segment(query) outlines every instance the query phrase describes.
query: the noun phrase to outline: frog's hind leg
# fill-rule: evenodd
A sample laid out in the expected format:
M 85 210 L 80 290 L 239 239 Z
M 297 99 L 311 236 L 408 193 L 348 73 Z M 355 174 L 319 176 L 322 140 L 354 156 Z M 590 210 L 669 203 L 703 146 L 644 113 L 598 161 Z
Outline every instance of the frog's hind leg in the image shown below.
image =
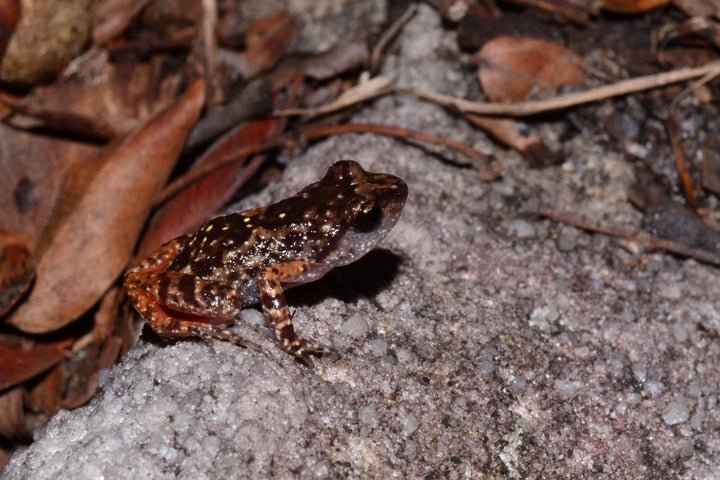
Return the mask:
M 267 326 L 271 331 L 275 342 L 280 348 L 304 361 L 309 360 L 308 356 L 325 356 L 335 354 L 330 349 L 308 342 L 294 331 L 293 322 L 282 287 L 282 283 L 291 283 L 301 278 L 304 274 L 312 269 L 312 264 L 302 261 L 290 261 L 277 264 L 265 269 L 262 274 L 257 280 L 257 284 L 260 295 L 260 300 Z
M 162 339 L 174 339 L 195 336 L 205 339 L 218 339 L 230 342 L 240 346 L 262 349 L 223 327 L 233 322 L 242 308 L 242 303 L 236 291 L 225 286 L 189 275 L 178 272 L 164 270 L 171 262 L 186 240 L 186 236 L 171 241 L 160 247 L 149 257 L 127 272 L 124 282 L 125 290 L 134 307 L 147 323 Z

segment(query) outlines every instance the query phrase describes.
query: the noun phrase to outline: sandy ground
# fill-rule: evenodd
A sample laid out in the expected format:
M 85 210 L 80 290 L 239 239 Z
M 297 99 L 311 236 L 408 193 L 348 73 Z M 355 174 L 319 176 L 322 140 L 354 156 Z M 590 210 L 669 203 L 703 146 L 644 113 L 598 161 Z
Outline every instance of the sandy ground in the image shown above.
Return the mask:
M 101 391 L 86 407 L 56 415 L 28 450 L 17 453 L 2 474 L 4 479 L 97 478 L 131 479 L 302 478 L 716 478 L 720 469 L 720 358 L 718 293 L 720 281 L 715 268 L 663 254 L 632 255 L 611 239 L 551 223 L 532 214 L 539 208 L 568 209 L 598 223 L 638 228 L 641 215 L 628 204 L 626 190 L 633 177 L 630 162 L 603 151 L 580 134 L 564 144 L 565 162 L 559 167 L 531 170 L 516 153 L 504 151 L 464 122 L 435 107 L 404 97 L 381 98 L 356 116 L 355 121 L 387 123 L 435 133 L 495 154 L 504 171 L 501 180 L 484 184 L 474 170 L 449 165 L 431 153 L 403 143 L 371 135 L 346 135 L 320 143 L 292 159 L 282 180 L 243 202 L 241 207 L 258 206 L 288 196 L 320 176 L 333 161 L 352 157 L 370 170 L 391 172 L 406 179 L 411 191 L 402 218 L 380 248 L 352 266 L 336 270 L 321 281 L 292 290 L 288 295 L 298 329 L 310 338 L 338 350 L 341 358 L 306 368 L 271 347 L 258 310 L 246 310 L 237 329 L 268 345 L 270 356 L 220 343 L 185 342 L 164 346 L 141 340 L 118 365 L 103 374 Z M 384 71 L 398 83 L 462 96 L 472 88 L 473 77 L 461 66 L 454 35 L 443 30 L 435 13 L 423 6 L 388 57 Z

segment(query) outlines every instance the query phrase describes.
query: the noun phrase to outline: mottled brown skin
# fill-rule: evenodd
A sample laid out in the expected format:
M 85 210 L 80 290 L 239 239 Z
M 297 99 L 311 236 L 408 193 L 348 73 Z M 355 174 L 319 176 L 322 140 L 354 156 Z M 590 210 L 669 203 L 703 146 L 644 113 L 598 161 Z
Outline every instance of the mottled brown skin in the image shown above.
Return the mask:
M 293 196 L 270 206 L 212 219 L 195 233 L 179 237 L 163 245 L 125 275 L 124 287 L 133 305 L 151 328 L 164 339 L 175 339 L 194 336 L 226 340 L 246 347 L 249 343 L 225 328 L 237 318 L 242 308 L 259 302 L 276 344 L 284 350 L 302 359 L 310 355 L 321 355 L 329 351 L 308 342 L 295 333 L 291 315 L 284 296 L 284 289 L 316 280 L 333 268 L 354 262 L 373 248 L 390 230 L 398 220 L 407 196 L 407 186 L 403 180 L 390 174 L 365 172 L 355 161 L 340 161 L 331 166 L 324 177 Z

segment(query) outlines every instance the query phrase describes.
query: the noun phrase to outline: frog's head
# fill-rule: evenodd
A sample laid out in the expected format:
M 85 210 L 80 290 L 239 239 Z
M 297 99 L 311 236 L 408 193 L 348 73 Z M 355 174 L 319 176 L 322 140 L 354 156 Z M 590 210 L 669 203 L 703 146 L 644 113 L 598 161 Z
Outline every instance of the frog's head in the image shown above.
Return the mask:
M 408 187 L 403 180 L 391 174 L 366 172 L 357 162 L 346 160 L 337 162 L 331 166 L 323 179 L 317 183 L 327 192 L 326 207 L 328 212 L 335 212 L 335 229 L 331 243 L 326 251 L 327 256 L 323 259 L 324 263 L 339 265 L 351 263 L 369 252 L 392 228 L 399 218 L 408 194 Z

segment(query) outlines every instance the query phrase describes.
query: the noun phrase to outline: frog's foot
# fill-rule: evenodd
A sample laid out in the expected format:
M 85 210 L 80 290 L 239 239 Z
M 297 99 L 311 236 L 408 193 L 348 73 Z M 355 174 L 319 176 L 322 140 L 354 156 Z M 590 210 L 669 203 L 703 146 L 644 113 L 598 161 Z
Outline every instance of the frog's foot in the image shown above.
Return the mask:
M 280 347 L 284 350 L 293 355 L 300 361 L 309 366 L 313 366 L 315 358 L 325 358 L 336 359 L 340 357 L 335 350 L 324 346 L 308 342 L 296 334 L 292 340 L 284 339 L 280 342 Z
M 244 338 L 229 330 L 215 325 L 202 323 L 194 323 L 186 327 L 187 332 L 209 343 L 216 340 L 226 341 L 240 347 L 254 350 L 259 352 L 266 353 L 266 349 L 256 343 Z

